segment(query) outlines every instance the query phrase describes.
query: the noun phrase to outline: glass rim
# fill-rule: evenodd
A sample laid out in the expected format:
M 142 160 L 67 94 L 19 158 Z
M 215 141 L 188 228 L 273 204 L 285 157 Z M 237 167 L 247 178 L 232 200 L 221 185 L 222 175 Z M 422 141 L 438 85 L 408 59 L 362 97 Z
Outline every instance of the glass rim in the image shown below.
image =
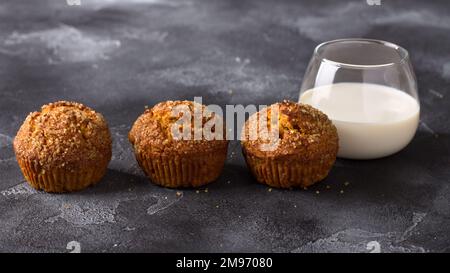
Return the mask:
M 316 46 L 314 50 L 314 56 L 318 58 L 323 62 L 326 62 L 332 65 L 340 67 L 351 68 L 358 68 L 362 69 L 373 68 L 380 68 L 405 63 L 409 59 L 409 55 L 408 51 L 404 48 L 398 45 L 391 42 L 376 39 L 360 38 L 345 38 L 343 39 L 337 39 L 323 42 Z M 336 61 L 326 58 L 321 56 L 319 50 L 325 46 L 337 43 L 341 43 L 344 42 L 363 42 L 381 45 L 387 47 L 391 48 L 397 52 L 398 52 L 400 56 L 400 60 L 397 62 L 384 63 L 376 64 L 366 64 L 368 65 L 360 64 L 354 64 Z

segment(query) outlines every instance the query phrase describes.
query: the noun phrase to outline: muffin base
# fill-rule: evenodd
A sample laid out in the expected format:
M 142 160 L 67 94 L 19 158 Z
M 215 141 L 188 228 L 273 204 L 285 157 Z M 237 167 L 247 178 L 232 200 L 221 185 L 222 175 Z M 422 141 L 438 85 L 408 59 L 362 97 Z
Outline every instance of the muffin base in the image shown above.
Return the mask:
M 224 165 L 227 155 L 227 149 L 224 149 L 200 155 L 169 156 L 148 156 L 139 153 L 135 153 L 137 162 L 152 182 L 163 187 L 174 188 L 199 187 L 215 181 L 219 177 Z
M 335 157 L 330 159 L 315 160 L 306 162 L 293 159 L 287 160 L 280 160 L 269 158 L 260 158 L 247 154 L 244 149 L 243 152 L 247 165 L 258 182 L 276 188 L 285 188 L 308 187 L 324 179 L 328 174 L 335 161 Z
M 59 193 L 79 191 L 99 182 L 106 172 L 107 166 L 102 167 L 96 166 L 84 169 L 83 171 L 74 171 L 74 172 L 61 169 L 48 170 L 44 171 L 36 164 L 30 161 L 17 159 L 18 163 L 23 174 L 28 183 L 36 190 L 43 190 L 50 193 Z

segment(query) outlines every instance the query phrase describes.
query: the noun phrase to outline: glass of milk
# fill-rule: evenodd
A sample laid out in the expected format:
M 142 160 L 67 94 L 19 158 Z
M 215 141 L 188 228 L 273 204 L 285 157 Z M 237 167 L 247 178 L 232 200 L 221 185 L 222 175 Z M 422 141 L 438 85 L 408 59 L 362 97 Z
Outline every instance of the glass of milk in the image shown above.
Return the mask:
M 412 139 L 417 129 L 419 121 L 420 105 L 418 96 L 416 79 L 410 61 L 408 53 L 405 49 L 395 44 L 379 40 L 361 39 L 341 39 L 322 43 L 315 48 L 312 58 L 307 68 L 301 89 L 299 101 L 319 109 L 329 117 L 337 128 L 339 137 L 339 147 L 338 156 L 342 158 L 357 159 L 371 159 L 383 157 L 396 153 L 405 147 Z

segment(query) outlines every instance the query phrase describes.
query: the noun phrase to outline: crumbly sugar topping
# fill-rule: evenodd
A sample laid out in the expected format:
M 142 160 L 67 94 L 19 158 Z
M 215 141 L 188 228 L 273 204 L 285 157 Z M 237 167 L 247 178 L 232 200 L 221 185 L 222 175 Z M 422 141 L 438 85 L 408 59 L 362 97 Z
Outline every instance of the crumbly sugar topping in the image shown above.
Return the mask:
M 243 135 L 244 134 L 242 143 L 245 150 L 252 152 L 253 155 L 261 157 L 272 157 L 287 156 L 291 155 L 300 156 L 306 160 L 310 159 L 324 152 L 332 151 L 337 149 L 338 138 L 336 128 L 324 113 L 306 104 L 301 104 L 289 101 L 274 104 L 278 107 L 278 125 L 278 135 L 274 136 L 264 132 L 271 131 L 272 122 L 271 107 L 270 106 L 251 116 L 244 125 Z M 277 146 L 274 150 L 266 151 L 260 148 L 262 145 L 270 143 L 274 138 L 278 138 Z M 259 118 L 267 118 L 267 128 L 259 127 Z M 251 133 L 258 136 L 256 139 L 251 137 Z M 253 133 L 258 132 L 258 134 Z
M 218 139 L 208 140 L 197 130 L 202 130 L 206 123 L 212 119 L 221 117 L 207 111 L 206 106 L 190 101 L 166 101 L 157 104 L 152 108 L 145 111 L 135 122 L 129 134 L 129 140 L 137 151 L 153 155 L 171 155 L 198 154 L 226 148 L 227 144 L 224 135 L 221 136 L 222 140 Z M 174 107 L 181 107 L 178 109 L 183 109 L 190 113 L 191 119 L 188 123 L 190 128 L 190 133 L 191 139 L 180 139 L 174 138 L 172 132 L 173 126 L 183 115 L 174 116 Z M 195 115 L 202 111 L 203 114 L 197 116 L 201 122 L 195 123 Z M 200 139 L 196 141 L 195 135 L 201 135 Z M 180 131 L 182 131 L 182 127 L 179 127 Z
M 87 107 L 79 103 L 73 102 L 61 101 L 44 105 L 39 112 L 30 113 L 19 130 L 14 141 L 14 148 L 18 157 L 37 162 L 43 170 L 55 168 L 62 168 L 74 170 L 79 170 L 98 161 L 110 160 L 111 156 L 111 138 L 107 124 L 102 115 Z

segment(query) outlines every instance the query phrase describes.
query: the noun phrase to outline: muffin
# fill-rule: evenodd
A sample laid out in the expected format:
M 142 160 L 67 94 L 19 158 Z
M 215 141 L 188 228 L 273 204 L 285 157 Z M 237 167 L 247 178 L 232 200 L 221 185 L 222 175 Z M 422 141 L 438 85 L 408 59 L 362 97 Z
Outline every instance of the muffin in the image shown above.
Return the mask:
M 226 161 L 228 141 L 224 140 L 223 119 L 217 115 L 208 111 L 205 106 L 191 101 L 168 101 L 162 102 L 147 110 L 137 119 L 129 133 L 129 140 L 133 146 L 137 161 L 145 173 L 155 184 L 169 188 L 188 187 L 198 187 L 210 183 L 218 178 Z M 216 132 L 219 137 L 212 139 L 205 137 L 202 133 L 201 128 L 217 120 L 220 127 L 212 126 L 212 130 L 221 129 Z M 183 130 L 185 136 L 174 135 L 174 128 Z M 204 113 L 198 116 L 197 126 L 194 117 L 194 113 Z M 186 118 L 182 127 L 179 122 L 182 118 Z M 176 113 L 181 108 L 183 113 Z
M 33 188 L 48 192 L 57 193 L 77 191 L 97 183 L 104 175 L 112 155 L 111 136 L 106 122 L 102 115 L 81 104 L 73 102 L 60 101 L 43 106 L 40 112 L 30 113 L 20 128 L 14 140 L 14 149 L 17 161 L 26 179 Z
M 325 178 L 328 174 L 335 161 L 338 149 L 338 137 L 336 128 L 324 113 L 308 105 L 284 101 L 266 108 L 251 116 L 244 125 L 242 144 L 243 153 L 247 164 L 257 181 L 272 187 L 282 188 L 307 187 Z M 276 117 L 278 117 L 278 132 L 270 127 L 276 125 Z M 258 121 L 263 123 L 265 118 L 268 126 L 258 126 Z M 273 114 L 274 119 L 270 119 Z

